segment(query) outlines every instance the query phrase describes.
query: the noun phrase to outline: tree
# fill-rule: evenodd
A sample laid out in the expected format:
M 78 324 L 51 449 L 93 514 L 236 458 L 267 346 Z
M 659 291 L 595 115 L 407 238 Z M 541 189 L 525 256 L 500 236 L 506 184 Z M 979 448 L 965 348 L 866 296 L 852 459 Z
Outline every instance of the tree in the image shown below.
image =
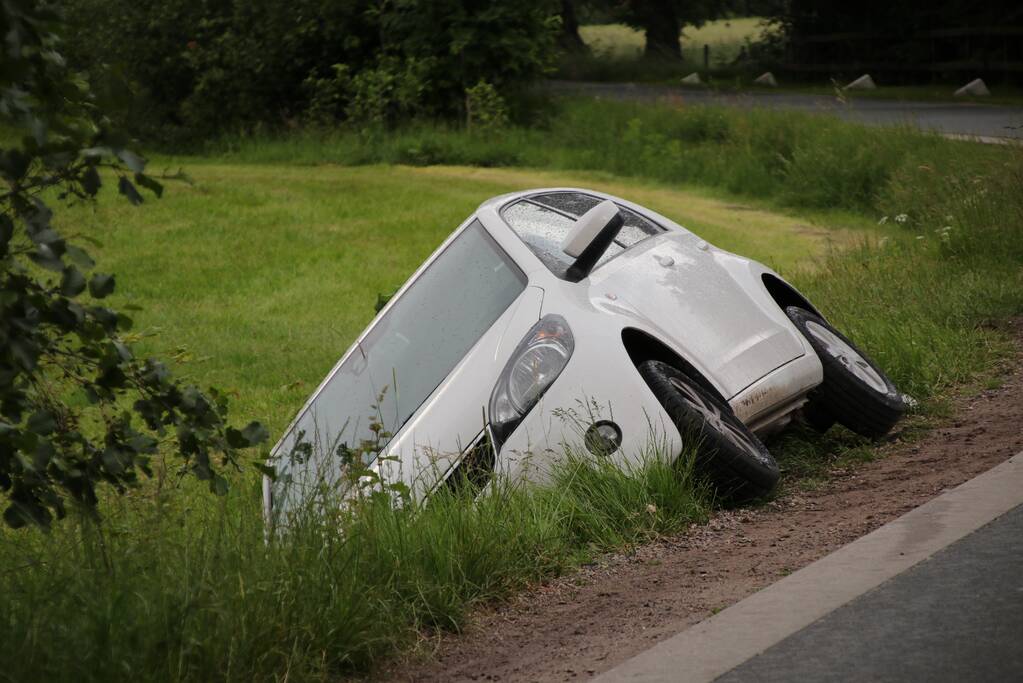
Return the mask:
M 139 358 L 121 334 L 132 326 L 129 317 L 102 304 L 115 288 L 115 276 L 93 271 L 94 264 L 87 251 L 57 230 L 48 200 L 55 196 L 57 203 L 93 200 L 107 178 L 116 178 L 118 190 L 132 205 L 144 202 L 140 188 L 158 197 L 164 188 L 145 172 L 145 161 L 126 147 L 127 140 L 115 132 L 99 110 L 87 81 L 68 68 L 58 49 L 60 16 L 55 5 L 44 0 L 5 0 L 0 5 L 0 33 L 5 36 L 0 72 L 0 129 L 12 128 L 15 140 L 0 139 L 0 489 L 8 502 L 2 516 L 10 527 L 33 525 L 45 527 L 66 514 L 68 503 L 95 516 L 99 488 L 104 482 L 120 493 L 137 481 L 139 473 L 151 474 L 150 460 L 160 452 L 176 451 L 182 471 L 193 474 L 219 494 L 228 488 L 221 468 L 239 465 L 239 450 L 266 440 L 266 430 L 255 422 L 240 430 L 227 425 L 228 404 L 223 394 L 212 389 L 206 392 L 175 380 L 160 360 Z
M 698 26 L 706 21 L 719 15 L 728 9 L 729 5 L 726 0 L 627 0 L 620 5 L 621 19 L 645 33 L 645 43 L 644 56 L 648 58 L 681 60 L 680 34 L 683 26 L 690 25 Z
M 556 53 L 558 5 L 550 0 L 521 0 L 515 4 L 499 0 L 289 0 L 64 0 L 78 30 L 70 41 L 70 61 L 84 70 L 112 66 L 104 72 L 124 76 L 103 90 L 132 93 L 118 109 L 134 116 L 128 124 L 148 123 L 147 128 L 163 138 L 203 138 L 238 129 L 281 126 L 303 120 L 312 106 L 320 123 L 366 115 L 390 120 L 416 116 L 457 118 L 467 89 L 485 79 L 505 95 L 546 72 Z
M 576 0 L 561 0 L 561 28 L 558 39 L 559 47 L 564 51 L 574 53 L 588 52 L 588 48 L 579 33 L 579 23 L 576 10 Z

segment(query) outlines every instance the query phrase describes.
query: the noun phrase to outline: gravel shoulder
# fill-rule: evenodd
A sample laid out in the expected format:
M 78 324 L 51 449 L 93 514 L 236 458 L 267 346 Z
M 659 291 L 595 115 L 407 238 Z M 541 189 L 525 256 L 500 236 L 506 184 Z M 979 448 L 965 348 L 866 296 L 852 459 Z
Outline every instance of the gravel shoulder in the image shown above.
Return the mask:
M 1017 357 L 1003 372 L 1001 386 L 959 399 L 944 425 L 909 443 L 894 441 L 882 447 L 883 458 L 845 469 L 836 469 L 818 490 L 792 489 L 762 507 L 717 512 L 709 523 L 623 554 L 615 555 L 527 592 L 504 604 L 478 611 L 462 634 L 446 634 L 424 640 L 419 655 L 379 672 L 380 680 L 419 681 L 563 681 L 584 679 L 604 671 L 886 523 L 951 488 L 1004 461 L 1023 448 L 1023 321 L 1016 321 Z

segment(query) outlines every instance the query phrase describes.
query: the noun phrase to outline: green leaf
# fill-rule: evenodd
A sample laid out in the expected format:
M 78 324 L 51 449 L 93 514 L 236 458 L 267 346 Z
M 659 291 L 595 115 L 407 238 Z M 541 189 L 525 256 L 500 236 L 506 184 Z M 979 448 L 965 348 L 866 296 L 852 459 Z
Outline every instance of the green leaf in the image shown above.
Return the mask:
M 210 487 L 212 492 L 219 496 L 227 495 L 229 488 L 229 483 L 223 476 L 214 474 L 210 482 Z
M 136 206 L 142 204 L 144 200 L 137 190 L 132 182 L 125 176 L 121 176 L 118 185 L 119 192 L 127 198 L 129 202 Z
M 102 184 L 100 176 L 95 166 L 89 166 L 80 177 L 80 181 L 83 189 L 89 196 L 95 196 L 98 192 Z
M 242 429 L 242 434 L 250 446 L 253 446 L 264 442 L 268 440 L 269 434 L 266 428 L 259 421 L 254 421 L 249 423 L 246 427 Z
M 95 298 L 99 299 L 104 298 L 113 292 L 115 287 L 115 279 L 113 275 L 107 274 L 95 274 L 90 279 L 88 285 L 90 294 Z
M 131 461 L 130 455 L 121 451 L 113 446 L 109 446 L 102 452 L 102 459 L 105 469 L 109 472 L 116 475 L 122 474 Z
M 28 255 L 31 260 L 38 265 L 49 270 L 58 271 L 62 271 L 64 267 L 64 263 L 60 257 L 49 245 L 43 244 L 39 244 L 34 251 Z
M 95 263 L 86 251 L 74 245 L 67 245 L 65 253 L 74 263 L 84 270 L 88 270 L 95 266 Z
M 28 372 L 32 372 L 36 367 L 39 351 L 38 346 L 29 340 L 18 338 L 8 340 L 8 346 L 14 358 L 22 368 Z
M 261 463 L 255 463 L 254 465 L 257 470 L 272 480 L 277 480 L 277 472 L 275 467 L 271 466 Z
M 235 448 L 244 448 L 248 445 L 247 441 L 239 430 L 230 426 L 226 431 L 226 439 L 230 447 Z
M 100 146 L 98 147 L 93 147 L 82 150 L 81 154 L 86 157 L 92 159 L 100 159 L 103 157 L 113 155 L 113 150 L 108 147 Z
M 394 295 L 396 291 L 389 294 L 378 293 L 377 300 L 374 307 L 375 312 L 379 313 L 386 305 Z
M 144 159 L 130 150 L 122 149 L 116 150 L 116 153 L 118 158 L 132 171 L 137 174 L 143 173 L 146 163 Z
M 151 191 L 159 198 L 161 198 L 164 190 L 163 186 L 158 182 L 146 174 L 136 173 L 134 177 L 136 183 L 141 186 Z
M 54 416 L 49 410 L 41 410 L 33 413 L 29 418 L 27 422 L 28 429 L 38 434 L 45 435 L 51 434 L 56 428 L 56 421 Z
M 69 266 L 64 269 L 60 287 L 62 294 L 69 297 L 74 297 L 82 293 L 86 287 L 86 282 L 85 278 L 79 270 L 73 266 Z
M 0 150 L 0 175 L 2 175 L 12 183 L 20 181 L 27 171 L 31 162 L 31 158 L 20 149 Z
M 6 523 L 10 528 L 15 529 L 23 528 L 27 524 L 29 520 L 26 515 L 24 515 L 16 503 L 13 503 L 5 509 L 3 516 Z
M 114 340 L 112 343 L 118 358 L 123 362 L 127 362 L 133 360 L 133 355 L 129 347 L 122 342 Z
M 13 223 L 9 217 L 5 215 L 0 215 L 0 256 L 6 254 L 8 245 L 14 234 L 14 227 Z
M 228 443 L 231 447 L 240 449 L 254 446 L 264 442 L 268 439 L 269 435 L 265 427 L 259 422 L 253 421 L 241 430 L 231 427 L 226 430 L 226 435 Z
M 62 237 L 54 229 L 46 229 L 30 232 L 31 240 L 38 245 L 46 245 L 51 247 L 55 252 L 62 248 L 58 246 L 62 241 Z

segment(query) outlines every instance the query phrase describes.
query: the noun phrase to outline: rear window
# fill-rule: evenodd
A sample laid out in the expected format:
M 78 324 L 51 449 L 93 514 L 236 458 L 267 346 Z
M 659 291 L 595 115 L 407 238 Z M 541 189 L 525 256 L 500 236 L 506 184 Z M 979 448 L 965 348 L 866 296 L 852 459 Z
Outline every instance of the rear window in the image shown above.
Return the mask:
M 553 192 L 529 196 L 504 208 L 502 216 L 512 229 L 556 277 L 563 278 L 574 260 L 561 250 L 561 243 L 579 217 L 602 201 L 600 197 L 578 192 Z M 618 206 L 624 221 L 623 229 L 596 266 L 598 268 L 616 255 L 650 236 L 664 232 L 663 228 L 628 208 Z

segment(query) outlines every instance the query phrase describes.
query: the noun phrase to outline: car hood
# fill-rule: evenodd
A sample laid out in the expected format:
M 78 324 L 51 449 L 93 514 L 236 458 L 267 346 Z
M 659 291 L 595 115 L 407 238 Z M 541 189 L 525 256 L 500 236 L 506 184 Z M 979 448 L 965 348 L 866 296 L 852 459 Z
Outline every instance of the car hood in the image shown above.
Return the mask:
M 606 264 L 591 276 L 591 285 L 599 296 L 610 294 L 633 309 L 711 380 L 728 400 L 771 371 L 804 354 L 804 347 L 792 330 L 767 313 L 756 299 L 724 268 L 723 261 L 734 256 L 715 248 L 692 234 L 674 231 L 644 241 Z

